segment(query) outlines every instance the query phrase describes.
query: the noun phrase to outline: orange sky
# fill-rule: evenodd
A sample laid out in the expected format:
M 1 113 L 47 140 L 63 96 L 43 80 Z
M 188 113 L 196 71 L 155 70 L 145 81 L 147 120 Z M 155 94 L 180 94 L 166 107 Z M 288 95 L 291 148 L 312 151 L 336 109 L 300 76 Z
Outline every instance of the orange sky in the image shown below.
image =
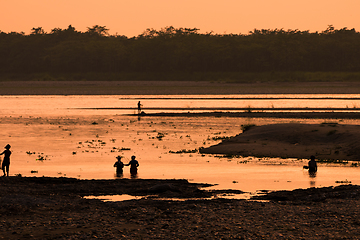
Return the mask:
M 110 30 L 110 34 L 125 35 L 129 37 L 140 35 L 146 28 L 160 29 L 167 26 L 197 28 L 202 32 L 246 34 L 255 28 L 260 29 L 273 29 L 277 28 L 307 30 L 312 32 L 325 30 L 328 25 L 333 25 L 337 29 L 345 27 L 354 28 L 360 32 L 360 0 L 100 0 L 0 0 L 0 30 L 4 32 L 24 32 L 28 34 L 33 27 L 43 27 L 45 31 L 49 32 L 54 28 L 66 28 L 70 24 L 78 30 L 83 31 L 94 25 L 106 26 Z

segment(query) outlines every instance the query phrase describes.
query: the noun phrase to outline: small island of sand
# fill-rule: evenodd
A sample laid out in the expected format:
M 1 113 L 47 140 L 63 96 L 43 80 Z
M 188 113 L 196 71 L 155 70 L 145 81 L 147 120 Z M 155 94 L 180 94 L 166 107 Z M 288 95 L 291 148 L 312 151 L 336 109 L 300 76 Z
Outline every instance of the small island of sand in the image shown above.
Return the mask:
M 218 154 L 226 154 L 246 156 L 291 158 L 306 159 L 315 154 L 317 159 L 340 160 L 350 160 L 355 161 L 360 160 L 360 148 L 359 144 L 360 126 L 354 125 L 343 125 L 335 123 L 311 124 L 305 124 L 290 123 L 286 124 L 275 124 L 260 126 L 253 126 L 242 133 L 228 140 L 223 141 L 219 144 L 204 149 L 200 149 L 201 153 Z

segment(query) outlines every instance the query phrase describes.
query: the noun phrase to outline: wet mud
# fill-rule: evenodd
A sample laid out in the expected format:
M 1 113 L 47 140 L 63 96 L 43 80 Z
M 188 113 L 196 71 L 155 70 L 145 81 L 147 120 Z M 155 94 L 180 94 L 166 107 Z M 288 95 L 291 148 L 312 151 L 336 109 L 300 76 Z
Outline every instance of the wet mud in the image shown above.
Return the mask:
M 212 239 L 226 238 L 249 239 L 300 239 L 327 239 L 340 238 L 355 239 L 360 233 L 359 186 L 345 185 L 346 186 L 275 192 L 269 193 L 256 199 L 261 201 L 225 199 L 220 197 L 208 201 L 201 198 L 215 194 L 198 188 L 204 184 L 191 184 L 183 180 L 142 180 L 136 179 L 104 180 L 80 180 L 68 178 L 2 177 L 0 183 L 2 188 L 0 202 L 1 202 L 0 215 L 1 239 L 87 239 L 91 238 L 114 239 L 197 239 L 201 238 Z M 172 196 L 197 197 L 183 201 L 161 200 L 154 198 L 147 198 L 118 202 L 106 202 L 95 199 L 84 199 L 84 195 L 119 194 L 124 193 L 142 195 L 150 192 L 154 195 L 170 197 Z M 160 187 L 166 185 L 173 187 L 168 188 Z

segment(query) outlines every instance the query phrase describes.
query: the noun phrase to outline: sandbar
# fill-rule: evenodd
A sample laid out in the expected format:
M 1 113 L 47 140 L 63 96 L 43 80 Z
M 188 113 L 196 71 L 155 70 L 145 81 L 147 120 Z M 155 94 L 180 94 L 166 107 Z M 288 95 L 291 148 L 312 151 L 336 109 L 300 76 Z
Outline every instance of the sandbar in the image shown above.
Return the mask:
M 356 125 L 348 125 L 328 122 L 330 123 L 314 124 L 286 123 L 284 124 L 272 124 L 260 126 L 254 126 L 236 136 L 211 147 L 200 149 L 201 153 L 222 154 L 226 154 L 246 156 L 265 157 L 294 158 L 299 159 L 309 159 L 312 154 L 318 159 L 360 161 L 360 147 L 358 143 L 358 137 L 360 133 L 360 126 Z

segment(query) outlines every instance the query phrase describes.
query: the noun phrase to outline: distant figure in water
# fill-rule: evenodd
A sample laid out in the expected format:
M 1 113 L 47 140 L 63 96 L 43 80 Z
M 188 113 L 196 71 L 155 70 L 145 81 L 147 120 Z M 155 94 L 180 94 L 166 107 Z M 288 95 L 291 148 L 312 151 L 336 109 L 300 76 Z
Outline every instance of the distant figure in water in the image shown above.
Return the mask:
M 308 166 L 304 166 L 305 169 L 309 169 L 308 170 L 310 174 L 312 173 L 316 173 L 317 171 L 317 164 L 315 160 L 315 156 L 312 155 L 310 158 L 310 161 L 308 162 Z
M 0 154 L 1 155 L 5 155 L 4 158 L 2 165 L 2 169 L 4 174 L 4 176 L 9 176 L 9 171 L 10 159 L 11 151 L 9 150 L 11 147 L 8 143 L 5 147 L 5 150 L 1 153 Z
M 138 161 L 136 160 L 136 156 L 132 156 L 131 159 L 131 161 L 127 164 L 124 166 L 130 166 L 130 173 L 132 176 L 136 176 L 137 174 L 137 168 L 139 165 Z
M 123 162 L 121 160 L 122 157 L 121 156 L 117 156 L 116 158 L 117 160 L 114 165 L 115 168 L 116 166 L 116 172 L 117 176 L 121 176 L 123 173 L 123 167 L 125 166 Z
M 138 114 L 141 114 L 141 106 L 142 106 L 139 100 L 137 105 L 138 107 Z

